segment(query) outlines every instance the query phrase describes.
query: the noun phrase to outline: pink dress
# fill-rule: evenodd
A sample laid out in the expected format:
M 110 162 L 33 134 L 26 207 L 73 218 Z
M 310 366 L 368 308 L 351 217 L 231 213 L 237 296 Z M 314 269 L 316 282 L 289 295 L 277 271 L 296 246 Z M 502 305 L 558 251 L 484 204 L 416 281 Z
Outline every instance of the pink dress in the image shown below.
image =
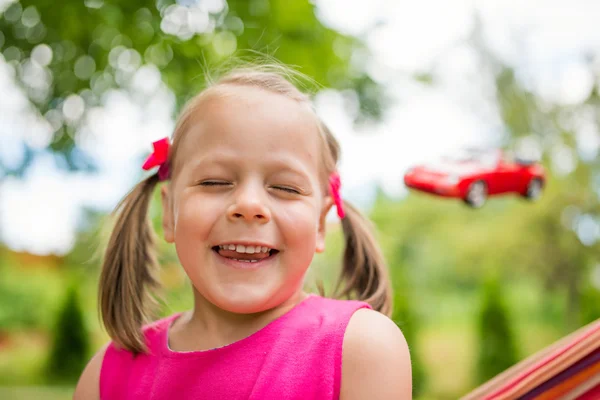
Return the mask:
M 371 308 L 367 303 L 357 301 L 335 300 L 311 295 L 285 314 L 250 336 L 226 346 L 205 351 L 175 352 L 168 348 L 167 331 L 173 320 L 182 314 L 175 314 L 143 327 L 150 354 L 134 358 L 130 352 L 118 349 L 111 343 L 104 356 L 100 378 L 100 396 L 102 400 L 142 399 L 147 400 L 197 399 L 212 400 L 232 400 L 243 399 L 280 400 L 339 399 L 342 362 L 342 347 L 345 330 L 353 313 L 360 308 Z

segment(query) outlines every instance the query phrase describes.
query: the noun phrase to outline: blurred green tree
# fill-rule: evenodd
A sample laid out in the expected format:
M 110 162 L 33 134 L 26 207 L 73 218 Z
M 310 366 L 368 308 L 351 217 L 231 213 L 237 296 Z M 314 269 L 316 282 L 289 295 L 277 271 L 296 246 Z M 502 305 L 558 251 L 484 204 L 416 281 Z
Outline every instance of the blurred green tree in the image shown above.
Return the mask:
M 412 370 L 413 390 L 413 396 L 417 397 L 420 396 L 426 386 L 426 378 L 425 369 L 422 362 L 419 350 L 418 329 L 418 322 L 414 311 L 412 305 L 414 301 L 414 297 L 406 280 L 401 277 L 403 265 L 391 264 L 393 289 L 394 293 L 393 310 L 392 319 L 401 330 L 410 348 Z
M 88 360 L 90 349 L 90 341 L 79 299 L 77 286 L 72 283 L 66 293 L 65 299 L 61 309 L 58 314 L 52 334 L 52 342 L 46 368 L 46 375 L 49 381 L 53 383 L 73 383 L 77 381 Z
M 478 384 L 485 382 L 515 364 L 518 360 L 515 337 L 512 328 L 511 320 L 503 300 L 503 292 L 500 284 L 498 280 L 494 278 L 489 278 L 484 285 L 482 289 L 482 305 L 479 317 L 478 325 L 479 341 L 479 352 L 477 365 L 476 378 Z
M 581 291 L 580 306 L 579 325 L 583 326 L 595 321 L 600 318 L 600 291 L 590 283 L 585 283 Z

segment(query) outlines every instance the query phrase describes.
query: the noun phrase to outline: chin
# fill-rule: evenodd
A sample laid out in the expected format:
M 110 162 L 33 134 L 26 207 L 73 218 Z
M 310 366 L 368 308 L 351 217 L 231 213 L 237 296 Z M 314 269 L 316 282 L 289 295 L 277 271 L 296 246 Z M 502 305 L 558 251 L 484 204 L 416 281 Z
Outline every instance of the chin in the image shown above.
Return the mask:
M 270 291 L 263 287 L 259 288 L 246 285 L 235 285 L 238 287 L 224 289 L 207 297 L 214 305 L 228 312 L 239 314 L 252 314 L 265 311 L 275 307 L 281 303 L 281 294 L 276 291 Z

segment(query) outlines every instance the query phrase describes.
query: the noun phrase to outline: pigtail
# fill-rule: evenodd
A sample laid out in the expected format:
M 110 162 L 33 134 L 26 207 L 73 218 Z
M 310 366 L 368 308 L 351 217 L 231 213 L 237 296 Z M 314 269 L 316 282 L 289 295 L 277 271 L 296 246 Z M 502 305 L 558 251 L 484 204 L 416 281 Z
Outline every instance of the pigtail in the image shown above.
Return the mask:
M 336 298 L 348 298 L 353 297 L 368 303 L 376 310 L 390 317 L 392 310 L 392 290 L 383 254 L 373 234 L 372 224 L 354 207 L 344 200 L 345 216 L 341 221 L 346 244 L 341 272 L 336 289 Z M 343 289 L 339 290 L 343 281 L 345 283 Z
M 158 174 L 154 174 L 141 182 L 121 201 L 113 213 L 117 218 L 106 251 L 99 284 L 99 299 L 100 311 L 105 328 L 115 343 L 134 354 L 145 353 L 147 350 L 141 327 L 150 321 L 147 305 L 156 306 L 157 302 L 149 293 L 147 289 L 158 289 L 160 285 L 155 276 L 158 265 L 155 246 L 156 235 L 148 218 L 148 210 L 153 191 L 159 180 Z

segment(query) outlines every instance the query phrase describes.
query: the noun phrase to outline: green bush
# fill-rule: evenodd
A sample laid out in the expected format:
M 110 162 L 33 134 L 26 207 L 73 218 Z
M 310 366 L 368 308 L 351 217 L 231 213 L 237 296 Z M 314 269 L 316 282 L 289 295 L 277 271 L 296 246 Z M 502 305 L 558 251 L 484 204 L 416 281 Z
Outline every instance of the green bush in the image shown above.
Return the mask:
M 600 318 L 600 291 L 590 284 L 586 284 L 581 291 L 580 296 L 580 318 L 579 324 L 582 326 L 586 325 Z
M 501 287 L 497 279 L 488 279 L 483 287 L 482 300 L 482 306 L 480 312 L 478 324 L 479 342 L 479 353 L 478 357 L 476 379 L 479 384 L 489 380 L 513 365 L 518 361 L 518 358 L 514 335 L 509 316 L 503 300 Z
M 84 318 L 81 306 L 78 300 L 78 293 L 76 285 L 71 285 L 68 290 L 64 303 L 59 313 L 52 334 L 52 342 L 46 370 L 46 374 L 50 383 L 72 383 L 76 382 L 87 362 L 90 348 L 89 336 L 84 322 Z
M 405 294 L 396 292 L 394 295 L 394 311 L 392 317 L 397 326 L 401 329 L 410 348 L 412 370 L 413 390 L 413 396 L 419 396 L 425 386 L 425 371 L 422 364 L 421 359 L 417 350 L 417 332 L 415 324 L 416 320 L 408 305 Z
M 392 319 L 402 331 L 409 346 L 411 356 L 412 374 L 413 396 L 419 396 L 425 387 L 426 381 L 426 376 L 425 372 L 418 349 L 418 334 L 417 330 L 418 322 L 414 311 L 411 306 L 411 298 L 403 268 L 399 265 L 395 265 L 393 269 L 392 281 L 394 293 Z
M 58 307 L 55 299 L 60 290 L 60 277 L 57 272 L 38 268 L 30 270 L 16 266 L 2 265 L 0 269 L 0 331 L 7 332 L 17 332 L 23 330 L 42 330 L 49 329 L 51 325 L 51 319 L 48 315 L 53 315 Z

